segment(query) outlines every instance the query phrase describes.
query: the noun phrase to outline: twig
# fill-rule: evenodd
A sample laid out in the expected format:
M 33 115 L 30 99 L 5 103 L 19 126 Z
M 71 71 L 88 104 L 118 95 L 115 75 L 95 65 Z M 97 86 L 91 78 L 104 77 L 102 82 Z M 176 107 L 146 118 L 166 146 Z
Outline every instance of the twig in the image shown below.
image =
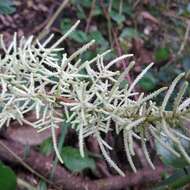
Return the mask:
M 135 9 L 141 1 L 142 0 L 136 0 L 133 5 L 132 8 Z
M 34 28 L 35 29 L 31 31 L 31 34 L 35 34 L 42 30 L 47 24 L 51 17 L 53 13 L 53 11 L 55 7 L 54 3 L 50 8 L 48 12 L 47 19 L 43 22 Z
M 10 155 L 11 156 L 18 162 L 28 170 L 32 173 L 34 174 L 41 179 L 52 185 L 53 185 L 51 181 L 50 181 L 46 178 L 36 171 L 28 164 L 18 155 L 13 151 L 9 148 L 10 147 L 5 144 L 7 143 L 4 143 L 1 139 L 0 142 L 0 146 L 4 148 Z M 23 150 L 23 156 L 21 157 L 24 157 L 24 153 L 25 154 Z M 58 189 L 57 186 L 56 189 Z M 23 149 L 24 151 L 24 148 Z
M 159 166 L 156 167 L 156 170 L 146 169 L 148 170 L 142 170 L 136 173 L 137 174 L 131 173 L 127 173 L 126 177 L 119 176 L 115 176 L 99 180 L 91 181 L 78 176 L 75 176 L 71 174 L 62 167 L 57 165 L 54 178 L 53 179 L 53 183 L 57 185 L 61 186 L 66 190 L 88 190 L 86 189 L 95 190 L 117 190 L 131 186 L 139 184 L 145 184 L 145 183 L 158 181 L 161 179 L 160 174 L 165 171 L 171 172 L 171 169 L 164 168 Z M 31 149 L 30 154 L 25 160 L 27 164 L 33 167 L 33 169 L 44 174 L 47 178 L 51 171 L 53 166 L 51 158 L 46 157 Z M 24 157 L 24 146 L 18 143 L 12 142 L 5 140 L 0 140 L 1 144 L 6 145 L 12 152 L 16 152 L 19 157 Z M 0 146 L 0 155 L 1 159 L 15 163 L 21 163 L 16 159 L 15 159 L 5 146 Z
M 112 6 L 113 0 L 111 0 L 109 1 L 108 12 L 111 12 L 112 10 Z
M 119 14 L 122 15 L 123 9 L 123 0 L 120 0 L 119 9 Z
M 121 56 L 122 55 L 122 51 L 120 46 L 116 32 L 113 30 L 114 40 L 115 38 L 116 51 L 117 49 L 118 56 Z M 123 60 L 121 61 L 123 68 L 124 69 L 129 65 Z M 126 77 L 130 85 L 132 82 L 132 80 L 129 74 L 126 76 Z
M 95 7 L 96 3 L 96 0 L 93 0 L 91 4 L 91 8 L 87 21 L 85 29 L 85 32 L 88 32 L 89 30 L 90 23 L 93 15 L 93 11 Z
M 101 189 L 102 190 L 117 190 L 125 188 L 131 186 L 139 185 L 143 184 L 144 187 L 146 183 L 155 182 L 159 182 L 161 178 L 161 174 L 164 172 L 171 172 L 171 169 L 167 169 L 162 167 L 157 167 L 157 169 L 155 170 L 148 169 L 139 171 L 140 172 L 134 173 L 128 173 L 127 172 L 126 177 L 116 176 L 110 177 L 106 179 L 97 180 L 96 185 L 97 183 L 100 188 L 97 190 Z
M 40 40 L 39 41 L 45 37 L 50 31 L 50 29 L 52 25 L 58 16 L 67 4 L 69 1 L 70 0 L 63 0 L 63 1 L 57 10 L 49 20 L 47 24 L 40 34 L 38 35 L 36 39 Z
M 111 19 L 109 13 L 105 7 L 104 8 L 104 4 L 102 0 L 99 0 L 100 5 L 102 9 L 106 19 L 107 19 L 107 23 L 108 31 L 109 41 L 112 48 L 112 30 L 111 32 L 112 26 Z
M 112 45 L 112 31 L 114 36 L 116 47 L 116 49 L 119 56 L 123 55 L 122 54 L 121 48 L 119 44 L 116 32 L 113 30 L 115 29 L 111 30 L 110 26 L 108 26 L 109 40 Z M 104 14 L 108 21 L 108 22 L 111 22 L 110 18 L 109 13 L 105 8 L 102 0 L 99 0 L 101 6 L 103 10 Z M 126 76 L 129 83 L 130 85 L 132 82 L 130 75 L 128 75 Z M 124 68 L 127 66 L 124 60 L 122 60 L 122 64 Z M 111 9 L 110 7 L 112 6 L 109 6 L 109 12 Z M 110 25 L 109 23 L 107 24 Z
M 117 35 L 114 29 L 113 30 L 112 29 L 115 41 L 116 48 L 118 56 L 121 56 L 122 55 L 122 51 L 119 43 Z M 132 84 L 132 80 L 130 74 L 126 75 L 128 76 L 125 76 L 129 84 Z M 126 60 L 122 60 L 121 62 L 123 67 L 124 70 L 128 65 L 129 64 L 124 61 Z M 134 97 L 136 101 L 138 97 L 135 95 Z M 133 92 L 136 92 L 136 89 L 134 88 Z
M 184 39 L 177 54 L 179 56 L 180 56 L 184 49 L 187 43 L 189 35 L 190 29 L 190 21 L 187 21 L 187 26 L 185 34 Z

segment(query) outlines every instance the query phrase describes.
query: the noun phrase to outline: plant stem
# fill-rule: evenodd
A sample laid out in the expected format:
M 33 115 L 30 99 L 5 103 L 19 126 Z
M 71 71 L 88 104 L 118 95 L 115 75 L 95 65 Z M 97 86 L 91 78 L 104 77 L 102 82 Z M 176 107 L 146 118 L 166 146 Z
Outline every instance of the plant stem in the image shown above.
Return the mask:
M 59 7 L 53 15 L 49 20 L 47 24 L 41 32 L 41 34 L 40 32 L 36 39 L 40 40 L 39 41 L 46 37 L 46 36 L 50 31 L 50 29 L 52 25 L 57 18 L 61 12 L 65 7 L 68 3 L 70 1 L 68 0 L 63 0 L 63 1 Z M 36 42 L 35 40 L 34 45 Z

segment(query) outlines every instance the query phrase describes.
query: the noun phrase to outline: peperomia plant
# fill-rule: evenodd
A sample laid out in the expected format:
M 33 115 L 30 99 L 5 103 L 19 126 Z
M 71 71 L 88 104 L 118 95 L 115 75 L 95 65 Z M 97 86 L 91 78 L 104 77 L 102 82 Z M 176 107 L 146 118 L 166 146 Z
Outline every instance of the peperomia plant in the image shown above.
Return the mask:
M 124 55 L 113 60 L 105 65 L 104 58 L 110 51 L 109 50 L 97 56 L 91 60 L 82 62 L 79 55 L 86 51 L 95 41 L 91 41 L 69 56 L 65 53 L 63 48 L 58 48 L 61 42 L 75 29 L 79 22 L 77 22 L 68 32 L 51 46 L 49 44 L 54 35 L 49 36 L 42 44 L 37 39 L 34 44 L 33 35 L 27 39 L 23 38 L 18 42 L 15 34 L 12 42 L 7 49 L 1 35 L 0 40 L 0 45 L 4 52 L 0 60 L 0 127 L 5 126 L 10 126 L 11 121 L 14 120 L 21 124 L 27 124 L 41 131 L 51 128 L 53 142 L 55 151 L 60 161 L 63 162 L 57 147 L 55 129 L 59 127 L 60 122 L 69 122 L 74 129 L 78 132 L 80 152 L 84 157 L 84 139 L 90 136 L 94 136 L 97 140 L 101 151 L 104 157 L 111 166 L 121 175 L 125 175 L 123 171 L 118 167 L 108 154 L 107 149 L 112 149 L 108 143 L 106 143 L 102 136 L 112 130 L 118 135 L 122 132 L 127 159 L 134 172 L 137 171 L 134 163 L 132 159 L 135 153 L 133 143 L 134 139 L 140 140 L 142 145 L 142 149 L 149 164 L 154 170 L 155 167 L 150 158 L 147 146 L 148 140 L 153 137 L 172 154 L 178 157 L 184 157 L 186 161 L 190 164 L 190 158 L 183 144 L 181 139 L 190 140 L 190 138 L 185 134 L 188 129 L 178 124 L 190 118 L 190 98 L 184 99 L 183 97 L 188 86 L 188 74 L 182 73 L 174 79 L 169 88 L 164 87 L 146 96 L 142 93 L 134 92 L 134 87 L 145 74 L 153 65 L 153 62 L 143 70 L 130 85 L 121 85 L 125 77 L 134 66 L 133 60 L 123 73 L 113 69 L 114 65 L 120 60 L 132 57 L 132 54 Z M 172 110 L 167 110 L 166 107 L 171 96 L 179 80 L 184 82 L 175 99 Z M 167 91 L 160 107 L 152 99 L 164 91 Z M 30 112 L 35 112 L 36 118 L 35 122 L 28 121 L 25 116 Z M 162 137 L 169 139 L 175 146 L 175 148 L 164 142 Z M 58 52 L 62 53 L 62 60 L 56 56 Z M 138 95 L 138 100 L 133 98 Z M 60 113 L 60 107 L 63 113 Z

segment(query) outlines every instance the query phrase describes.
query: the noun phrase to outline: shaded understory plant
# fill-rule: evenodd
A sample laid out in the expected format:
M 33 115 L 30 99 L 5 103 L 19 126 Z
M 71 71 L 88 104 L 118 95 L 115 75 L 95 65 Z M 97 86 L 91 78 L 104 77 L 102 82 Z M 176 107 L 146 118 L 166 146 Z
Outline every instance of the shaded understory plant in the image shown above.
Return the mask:
M 10 126 L 12 120 L 15 120 L 22 125 L 27 124 L 37 129 L 39 132 L 51 128 L 53 143 L 56 154 L 60 161 L 63 162 L 57 147 L 55 128 L 59 128 L 61 122 L 68 122 L 78 132 L 80 153 L 84 158 L 84 139 L 90 136 L 95 137 L 99 144 L 100 149 L 104 157 L 107 161 L 119 174 L 124 176 L 124 173 L 109 156 L 108 151 L 113 148 L 104 140 L 102 135 L 114 130 L 116 134 L 122 133 L 127 158 L 130 165 L 135 173 L 137 170 L 133 161 L 133 157 L 135 154 L 133 143 L 135 138 L 141 142 L 143 152 L 151 168 L 155 168 L 148 151 L 147 143 L 152 137 L 171 153 L 177 157 L 183 157 L 190 165 L 190 158 L 183 143 L 183 140 L 189 141 L 188 133 L 188 129 L 178 123 L 189 121 L 190 113 L 190 98 L 184 99 L 184 95 L 188 86 L 188 74 L 182 73 L 174 79 L 170 87 L 164 87 L 146 96 L 142 93 L 134 92 L 134 87 L 145 74 L 153 65 L 153 62 L 143 70 L 130 85 L 121 85 L 125 78 L 135 64 L 132 60 L 129 65 L 122 73 L 118 70 L 114 70 L 114 66 L 117 62 L 127 58 L 131 58 L 133 54 L 123 55 L 106 64 L 105 65 L 104 58 L 110 51 L 109 50 L 97 56 L 91 60 L 83 61 L 79 58 L 81 54 L 87 50 L 94 42 L 94 39 L 69 56 L 65 53 L 63 48 L 58 47 L 75 28 L 80 23 L 76 21 L 76 24 L 62 37 L 51 46 L 49 44 L 53 37 L 51 34 L 42 44 L 37 39 L 35 42 L 32 36 L 27 39 L 23 38 L 18 42 L 15 34 L 12 42 L 7 49 L 4 43 L 2 35 L 0 38 L 0 45 L 4 52 L 0 61 L 0 127 L 5 126 Z M 167 104 L 176 86 L 181 80 L 183 83 L 174 101 L 172 110 L 167 110 Z M 159 106 L 152 100 L 162 92 L 166 91 L 165 96 L 160 106 Z M 36 112 L 36 121 L 32 122 L 26 119 L 26 113 Z M 164 142 L 162 136 L 168 139 L 176 146 L 170 145 Z M 57 53 L 62 53 L 61 61 Z M 138 100 L 133 98 L 138 95 Z

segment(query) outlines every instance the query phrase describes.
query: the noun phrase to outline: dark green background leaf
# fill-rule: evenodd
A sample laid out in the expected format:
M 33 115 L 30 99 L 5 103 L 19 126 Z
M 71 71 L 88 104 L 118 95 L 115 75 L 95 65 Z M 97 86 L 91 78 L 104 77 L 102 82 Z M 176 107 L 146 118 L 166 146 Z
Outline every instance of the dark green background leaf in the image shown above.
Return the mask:
M 40 146 L 40 152 L 45 155 L 47 155 L 47 156 L 51 154 L 53 150 L 53 147 L 52 138 L 49 138 L 44 141 L 43 142 Z
M 95 161 L 86 154 L 84 158 L 82 158 L 78 149 L 68 146 L 62 149 L 61 155 L 63 159 L 64 163 L 65 166 L 70 170 L 74 172 L 80 172 L 85 169 L 89 168 L 93 170 L 95 170 L 96 164 L 95 166 Z
M 129 38 L 129 39 L 138 37 L 139 35 L 139 34 L 135 28 L 127 27 L 128 28 L 124 28 L 120 36 L 120 38 Z
M 46 182 L 45 182 L 41 180 L 38 186 L 38 190 L 47 190 L 47 186 Z
M 185 56 L 182 61 L 182 64 L 185 71 L 186 71 L 190 70 L 190 56 Z
M 156 62 L 167 61 L 169 58 L 170 53 L 168 48 L 160 48 L 156 50 L 155 53 L 154 52 Z
M 117 13 L 119 12 L 111 11 L 110 14 L 111 18 L 116 22 L 118 23 L 116 24 L 120 24 L 125 21 L 125 16 L 121 14 Z
M 155 77 L 154 77 L 152 73 L 148 72 L 150 73 L 148 73 L 139 81 L 139 85 L 145 90 L 148 91 L 153 90 L 156 86 L 157 82 Z
M 0 189 L 5 190 L 16 190 L 16 176 L 14 172 L 8 167 L 6 166 L 1 162 L 0 163 Z
M 6 14 L 4 15 L 13 14 L 11 13 L 15 12 L 15 8 L 13 2 L 10 0 L 0 0 L 0 14 Z

